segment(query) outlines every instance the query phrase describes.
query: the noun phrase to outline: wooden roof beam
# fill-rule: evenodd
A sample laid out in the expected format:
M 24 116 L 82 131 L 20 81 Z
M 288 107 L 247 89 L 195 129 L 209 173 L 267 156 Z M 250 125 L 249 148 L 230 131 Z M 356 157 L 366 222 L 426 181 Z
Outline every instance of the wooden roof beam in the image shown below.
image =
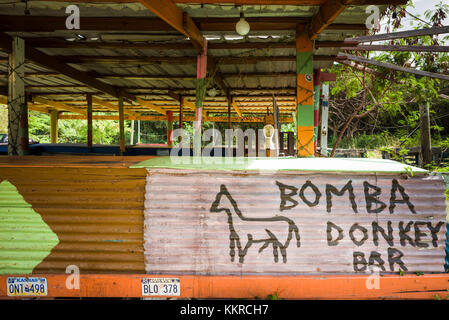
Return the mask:
M 145 63 L 148 64 L 194 64 L 196 61 L 196 57 L 187 56 L 181 57 L 169 57 L 149 56 L 145 57 L 135 56 L 96 56 L 88 55 L 90 56 L 82 55 L 58 55 L 53 57 L 66 63 L 78 64 L 87 63 L 108 63 L 139 64 Z M 296 61 L 296 56 L 249 56 L 245 57 L 223 57 L 215 58 L 217 64 L 255 64 L 259 62 Z M 314 55 L 314 61 L 333 61 L 338 59 L 337 55 Z M 94 77 L 96 74 L 89 74 L 90 77 Z
M 175 4 L 172 0 L 140 0 L 140 3 L 149 9 L 158 16 L 175 29 L 186 36 L 190 38 L 191 42 L 198 52 L 202 52 L 204 48 L 204 44 L 205 40 L 198 28 L 188 14 L 180 10 Z
M 345 54 L 341 55 L 352 61 L 374 65 L 380 67 L 386 68 L 392 70 L 403 72 L 410 73 L 422 76 L 444 80 L 449 80 L 449 75 L 442 74 L 413 69 L 400 66 L 375 60 L 362 57 L 358 56 L 348 55 L 350 54 Z
M 341 50 L 348 51 L 386 51 L 407 52 L 449 52 L 449 46 L 427 45 L 428 46 L 416 45 L 360 45 L 353 47 L 342 47 Z
M 351 4 L 353 0 L 327 0 L 324 4 L 320 6 L 318 13 L 314 16 L 308 28 L 308 35 L 310 40 L 315 40 L 321 32 L 329 26 L 347 6 Z
M 87 31 L 92 31 L 143 32 L 147 31 L 158 32 L 172 32 L 178 30 L 161 19 L 149 17 L 82 17 L 82 20 L 80 32 Z M 65 24 L 66 16 L 41 16 L 9 15 L 0 15 L 0 31 L 7 32 L 52 32 L 60 30 L 65 30 Z M 249 17 L 245 19 L 251 24 L 251 31 L 272 31 L 295 30 L 298 24 L 305 27 L 311 21 L 310 18 L 296 17 Z M 188 23 L 188 32 L 197 32 L 189 29 L 197 28 L 198 32 L 210 31 L 216 31 L 231 32 L 235 35 L 235 25 L 239 18 L 224 18 L 215 17 L 211 18 L 195 18 Z M 366 30 L 365 24 L 329 24 L 327 30 Z M 182 34 L 188 37 L 186 29 Z M 77 42 L 72 42 L 73 46 Z
M 440 34 L 449 33 L 449 26 L 442 26 L 444 27 L 423 28 L 425 29 L 412 30 L 396 32 L 364 36 L 353 38 L 348 38 L 345 40 L 352 41 L 357 41 L 361 43 L 368 42 L 399 39 L 413 37 Z
M 160 107 L 155 105 L 149 101 L 146 101 L 142 99 L 137 97 L 136 100 L 140 105 L 144 106 L 149 109 L 159 113 L 163 115 L 166 115 L 166 111 L 164 110 Z
M 169 90 L 167 94 L 169 96 L 175 100 L 179 103 L 181 103 L 182 97 L 182 95 L 178 94 L 177 94 L 171 90 Z M 184 102 L 184 106 L 185 106 L 191 110 L 191 111 L 195 111 L 196 109 L 196 105 L 186 99 L 184 99 L 183 104 Z M 195 78 L 196 80 L 196 75 Z
M 83 115 L 87 115 L 87 111 L 74 107 L 69 106 L 65 104 L 47 99 L 37 96 L 33 96 L 32 99 L 33 103 L 35 102 L 52 107 L 53 108 L 60 111 L 68 111 L 73 113 L 77 113 Z
M 25 57 L 33 62 L 60 73 L 69 77 L 90 87 L 101 91 L 115 97 L 119 96 L 118 88 L 112 86 L 96 79 L 90 76 L 85 72 L 80 71 L 60 61 L 56 57 L 48 55 L 26 44 L 25 45 Z M 12 37 L 4 33 L 0 33 L 0 47 L 10 53 L 12 49 Z M 124 97 L 129 98 L 130 96 L 124 93 Z
M 104 107 L 110 110 L 117 112 L 119 112 L 119 107 L 114 105 L 109 102 L 99 99 L 94 96 L 92 96 L 92 101 L 93 103 Z M 131 116 L 137 116 L 140 114 L 130 111 L 126 111 L 128 110 L 124 109 L 124 113 Z

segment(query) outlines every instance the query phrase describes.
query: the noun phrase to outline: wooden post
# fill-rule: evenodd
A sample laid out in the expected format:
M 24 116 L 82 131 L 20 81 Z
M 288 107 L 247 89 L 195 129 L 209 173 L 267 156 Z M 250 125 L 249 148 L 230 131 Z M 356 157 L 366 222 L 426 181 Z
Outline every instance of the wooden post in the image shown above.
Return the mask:
M 325 83 L 322 88 L 323 92 L 322 108 L 321 123 L 321 141 L 320 139 L 321 144 L 320 148 L 322 157 L 323 156 L 327 156 L 328 155 L 327 150 L 328 146 L 327 141 L 328 143 L 328 112 L 329 90 L 329 84 Z
M 59 114 L 58 110 L 54 109 L 53 108 L 50 112 L 50 142 L 53 143 L 57 143 L 58 137 L 58 118 Z
M 196 108 L 194 128 L 194 156 L 201 156 L 202 116 L 203 110 L 203 101 L 205 96 L 206 90 L 206 84 L 207 62 L 207 42 L 208 41 L 204 40 L 204 45 L 203 50 L 197 57 L 197 75 L 196 98 Z
M 172 147 L 173 145 L 173 111 L 167 111 L 167 146 Z
M 86 95 L 87 101 L 87 146 L 90 148 L 94 147 L 93 146 L 93 132 L 92 113 L 92 97 L 91 93 Z
M 231 106 L 232 102 L 228 100 L 228 129 L 231 129 Z
M 429 103 L 423 103 L 419 105 L 420 115 L 420 123 L 421 141 L 421 145 L 422 165 L 423 167 L 432 163 L 431 137 L 430 132 L 430 124 L 429 107 Z
M 141 142 L 141 135 L 140 130 L 141 120 L 138 120 L 137 125 L 137 132 L 138 130 L 137 139 L 137 144 L 140 144 Z
M 124 129 L 124 112 L 123 101 L 123 97 L 119 97 L 119 101 L 118 105 L 119 109 L 119 121 L 120 141 L 120 155 L 122 156 L 126 150 L 125 138 Z
M 314 69 L 314 153 L 318 152 L 317 151 L 318 134 L 319 118 L 320 96 L 321 75 L 321 71 L 320 69 L 316 69 L 315 71 Z
M 303 30 L 297 30 L 296 40 L 297 58 L 297 118 L 297 155 L 300 157 L 314 157 L 314 108 L 313 85 L 313 46 L 312 41 L 308 38 L 308 33 Z
M 18 37 L 14 37 L 12 43 L 12 51 L 9 56 L 8 94 L 8 155 L 20 155 L 22 156 L 28 153 L 29 148 L 28 127 L 28 111 L 25 93 L 25 85 L 24 81 L 25 77 L 25 44 L 24 40 Z
M 131 123 L 131 129 L 130 140 L 130 144 L 133 145 L 134 143 L 134 134 L 135 120 L 132 120 Z
M 179 121 L 179 128 L 181 129 L 181 133 L 178 138 L 178 142 L 181 148 L 182 146 L 182 138 L 183 120 L 183 115 L 184 99 L 185 99 L 182 95 L 180 98 Z

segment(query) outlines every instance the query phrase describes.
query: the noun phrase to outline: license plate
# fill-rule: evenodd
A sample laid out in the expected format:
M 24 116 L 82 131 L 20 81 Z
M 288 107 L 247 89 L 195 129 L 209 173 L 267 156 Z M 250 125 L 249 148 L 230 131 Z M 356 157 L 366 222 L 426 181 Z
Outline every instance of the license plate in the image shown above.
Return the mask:
M 142 296 L 180 296 L 181 289 L 180 284 L 180 280 L 176 278 L 144 278 L 141 280 L 142 288 Z
M 47 291 L 47 278 L 31 277 L 7 277 L 7 296 L 47 296 L 48 292 Z

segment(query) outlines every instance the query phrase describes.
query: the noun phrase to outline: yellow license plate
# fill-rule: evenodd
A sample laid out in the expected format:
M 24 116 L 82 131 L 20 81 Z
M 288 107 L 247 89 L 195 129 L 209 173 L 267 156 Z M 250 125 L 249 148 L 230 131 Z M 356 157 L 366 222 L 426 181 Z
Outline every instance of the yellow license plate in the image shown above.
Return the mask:
M 47 296 L 48 292 L 47 291 L 47 279 L 38 277 L 7 277 L 7 296 Z

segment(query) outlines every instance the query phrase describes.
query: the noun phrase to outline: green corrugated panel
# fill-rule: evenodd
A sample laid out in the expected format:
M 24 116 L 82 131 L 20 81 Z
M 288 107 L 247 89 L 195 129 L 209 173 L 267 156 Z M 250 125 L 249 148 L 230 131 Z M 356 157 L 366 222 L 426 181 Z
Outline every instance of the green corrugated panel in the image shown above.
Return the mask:
M 34 268 L 44 259 L 59 242 L 59 240 L 57 236 L 42 219 L 40 215 L 32 209 L 31 205 L 24 200 L 14 185 L 7 181 L 0 182 L 0 274 L 27 274 L 32 272 Z

